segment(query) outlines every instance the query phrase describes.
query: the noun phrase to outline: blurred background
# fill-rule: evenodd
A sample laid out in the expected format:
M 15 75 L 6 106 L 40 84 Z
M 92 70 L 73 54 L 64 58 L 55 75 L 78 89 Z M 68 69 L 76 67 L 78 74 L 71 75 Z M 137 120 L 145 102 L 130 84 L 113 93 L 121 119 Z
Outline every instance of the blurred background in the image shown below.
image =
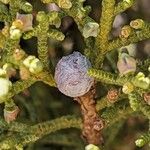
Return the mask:
M 49 120 L 65 115 L 71 114 L 80 115 L 80 108 L 78 104 L 70 98 L 66 96 L 61 93 L 55 88 L 50 87 L 41 82 L 38 82 L 32 86 L 14 97 L 16 103 L 19 107 L 21 111 L 17 120 L 23 122 L 28 122 L 32 124 Z M 138 114 L 138 115 L 131 116 L 126 120 L 121 120 L 110 127 L 106 130 L 104 130 L 105 150 L 149 150 L 148 146 L 141 148 L 137 148 L 134 143 L 135 139 L 137 139 L 141 133 L 148 131 L 148 120 L 143 117 L 144 116 Z M 83 52 L 84 46 L 84 41 L 82 36 L 78 29 L 76 24 L 72 18 L 68 16 L 62 19 L 62 23 L 59 29 L 64 33 L 66 37 L 63 42 L 54 41 L 53 39 L 49 39 L 49 52 L 50 66 L 54 74 L 54 69 L 58 61 L 62 56 L 70 54 L 74 51 L 78 51 Z M 79 130 L 75 129 L 66 129 L 58 132 L 47 136 L 33 144 L 31 144 L 25 147 L 25 150 L 84 150 L 84 144 L 80 134 L 81 134 Z M 120 31 L 121 27 L 127 24 L 134 19 L 140 18 L 148 22 L 150 21 L 150 0 L 137 0 L 134 6 L 122 13 L 116 16 L 113 25 L 112 32 L 112 36 L 117 37 Z M 132 45 L 131 51 L 135 58 L 142 60 L 150 57 L 150 39 Z M 86 0 L 85 5 L 89 5 L 92 7 L 92 11 L 89 15 L 98 23 L 101 13 L 101 0 Z M 36 38 L 33 38 L 29 40 L 24 40 L 22 39 L 20 43 L 22 48 L 29 54 L 37 55 L 37 43 Z M 35 14 L 39 11 L 43 10 L 48 12 L 52 9 L 51 6 L 42 4 L 39 0 L 27 0 L 33 4 Z M 97 90 L 97 97 L 99 98 L 106 94 L 108 89 L 104 86 L 98 83 Z M 108 60 L 106 58 L 105 63 L 107 70 L 112 70 Z M 1 104 L 1 117 L 3 114 L 3 107 Z M 3 25 L 1 22 L 1 28 Z M 103 88 L 103 91 L 100 89 Z

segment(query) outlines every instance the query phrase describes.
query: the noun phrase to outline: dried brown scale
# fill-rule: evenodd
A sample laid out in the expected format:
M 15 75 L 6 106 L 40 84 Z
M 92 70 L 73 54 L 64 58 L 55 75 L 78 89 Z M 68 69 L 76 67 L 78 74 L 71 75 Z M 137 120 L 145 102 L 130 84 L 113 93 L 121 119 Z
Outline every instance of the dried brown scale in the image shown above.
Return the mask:
M 119 91 L 117 89 L 113 88 L 109 90 L 107 94 L 107 98 L 110 103 L 112 103 L 116 102 L 119 96 Z
M 102 120 L 98 115 L 96 109 L 96 104 L 94 99 L 95 93 L 95 89 L 96 88 L 92 89 L 88 92 L 82 96 L 75 98 L 81 106 L 81 110 L 83 117 L 83 127 L 82 134 L 83 136 L 89 144 L 93 144 L 98 145 L 103 142 L 102 136 L 100 131 L 103 129 L 104 125 L 103 121 Z

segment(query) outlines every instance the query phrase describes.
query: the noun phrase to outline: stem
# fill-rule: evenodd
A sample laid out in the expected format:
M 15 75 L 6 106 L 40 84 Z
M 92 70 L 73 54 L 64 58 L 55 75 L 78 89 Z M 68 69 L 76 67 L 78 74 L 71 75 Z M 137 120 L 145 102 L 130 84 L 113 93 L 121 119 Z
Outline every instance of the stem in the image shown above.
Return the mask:
M 103 122 L 102 120 L 98 115 L 96 109 L 96 105 L 94 100 L 95 90 L 91 89 L 89 92 L 82 96 L 76 98 L 76 99 L 81 106 L 81 109 L 83 117 L 83 131 L 82 133 L 88 143 L 98 145 L 101 143 L 102 143 L 102 139 L 101 132 L 100 132 L 104 125 L 103 126 Z
M 100 32 L 96 39 L 95 44 L 95 45 L 97 49 L 97 57 L 95 61 L 96 67 L 96 68 L 100 68 L 99 67 L 103 61 L 104 58 L 107 51 L 107 49 L 109 42 L 109 35 L 112 28 L 112 26 L 114 18 L 115 2 L 115 0 L 109 1 L 111 0 L 103 0 L 102 3 L 102 14 L 100 20 Z

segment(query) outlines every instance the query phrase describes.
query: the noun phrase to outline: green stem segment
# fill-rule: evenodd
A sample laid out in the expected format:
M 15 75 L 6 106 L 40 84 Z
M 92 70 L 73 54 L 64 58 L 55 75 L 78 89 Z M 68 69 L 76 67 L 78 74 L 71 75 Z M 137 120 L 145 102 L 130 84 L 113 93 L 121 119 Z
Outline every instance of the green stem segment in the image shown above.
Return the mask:
M 112 26 L 114 18 L 115 2 L 115 0 L 103 0 L 102 3 L 102 12 L 100 20 L 100 32 L 96 39 L 95 47 L 96 45 L 98 55 L 96 59 L 96 67 L 97 69 L 102 62 L 103 62 L 103 59 L 106 53 L 108 44 L 109 44 L 109 35 L 112 28 Z

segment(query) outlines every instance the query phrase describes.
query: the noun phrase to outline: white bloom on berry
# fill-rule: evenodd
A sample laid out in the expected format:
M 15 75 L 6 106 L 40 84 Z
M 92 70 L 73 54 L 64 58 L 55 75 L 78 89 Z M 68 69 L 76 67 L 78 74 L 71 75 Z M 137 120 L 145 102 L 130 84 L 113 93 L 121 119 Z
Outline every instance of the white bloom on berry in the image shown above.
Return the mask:
M 64 94 L 71 97 L 78 97 L 83 95 L 89 91 L 94 82 L 94 78 L 88 76 L 87 72 L 91 65 L 89 61 L 85 56 L 78 52 L 73 52 L 73 53 L 67 56 L 62 57 L 62 58 L 58 63 L 55 70 L 55 78 L 57 85 L 58 89 Z

